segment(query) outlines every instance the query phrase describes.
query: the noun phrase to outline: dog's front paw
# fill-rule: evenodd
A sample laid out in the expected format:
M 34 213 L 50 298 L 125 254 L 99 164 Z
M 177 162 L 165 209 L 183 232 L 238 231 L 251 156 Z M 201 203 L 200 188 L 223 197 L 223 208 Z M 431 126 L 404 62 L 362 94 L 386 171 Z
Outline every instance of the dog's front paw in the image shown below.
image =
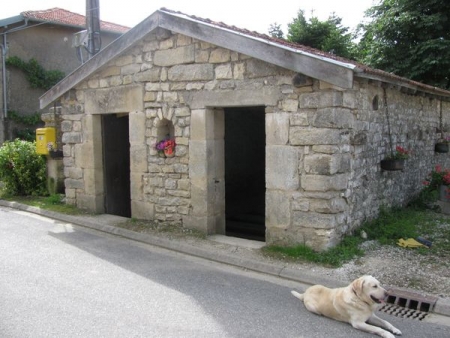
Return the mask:
M 402 335 L 402 332 L 398 329 L 394 327 L 393 326 L 392 332 L 396 335 Z
M 383 337 L 384 338 L 395 338 L 395 336 L 389 332 L 387 331 L 382 330 L 384 331 L 380 333 L 379 332 L 379 336 Z

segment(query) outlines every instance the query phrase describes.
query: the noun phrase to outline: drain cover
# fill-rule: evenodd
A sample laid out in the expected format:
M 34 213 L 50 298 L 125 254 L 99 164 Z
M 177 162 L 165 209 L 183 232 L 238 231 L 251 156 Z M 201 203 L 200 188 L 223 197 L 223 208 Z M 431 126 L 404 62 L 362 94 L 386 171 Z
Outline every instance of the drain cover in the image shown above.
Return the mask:
M 412 309 L 409 309 L 395 305 L 391 304 L 386 304 L 377 310 L 397 317 L 413 319 L 421 321 L 422 320 L 426 317 L 428 313 Z
M 420 320 L 424 319 L 428 313 L 432 310 L 437 300 L 437 297 L 427 296 L 402 290 L 394 289 L 388 289 L 389 294 L 385 305 L 378 309 L 380 311 L 399 317 Z

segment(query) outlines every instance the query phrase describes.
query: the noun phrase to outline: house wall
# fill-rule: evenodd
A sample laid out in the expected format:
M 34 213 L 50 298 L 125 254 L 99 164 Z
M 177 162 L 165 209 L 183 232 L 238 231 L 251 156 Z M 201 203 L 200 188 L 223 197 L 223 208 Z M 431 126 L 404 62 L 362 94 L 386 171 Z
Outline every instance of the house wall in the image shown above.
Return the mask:
M 450 164 L 445 156 L 434 153 L 433 148 L 437 137 L 436 128 L 449 122 L 449 104 L 441 104 L 438 100 L 416 95 L 408 95 L 395 88 L 385 89 L 393 146 L 400 145 L 413 151 L 403 172 L 383 172 L 378 164 L 390 149 L 383 86 L 357 78 L 352 89 L 345 90 L 216 46 L 163 30 L 157 30 L 123 55 L 111 62 L 62 98 L 62 138 L 64 154 L 66 202 L 97 212 L 104 212 L 100 115 L 111 113 L 128 113 L 130 123 L 131 199 L 133 217 L 173 223 L 209 233 L 224 233 L 224 107 L 241 106 L 266 106 L 266 242 L 284 244 L 303 243 L 320 250 L 336 244 L 344 233 L 349 232 L 365 220 L 376 216 L 381 205 L 402 205 L 421 189 L 421 182 L 435 163 Z M 168 130 L 172 130 L 177 144 L 175 158 L 160 158 L 154 146 Z M 373 100 L 376 95 L 379 99 L 378 110 L 374 109 Z
M 81 30 L 81 28 L 73 28 L 57 25 L 45 24 L 19 31 L 14 32 L 7 34 L 8 50 L 7 57 L 16 56 L 20 57 L 23 61 L 28 61 L 34 57 L 45 70 L 58 70 L 68 74 L 81 65 L 72 46 L 72 40 L 73 34 Z M 8 104 L 9 110 L 13 110 L 22 114 L 32 114 L 39 110 L 39 97 L 45 93 L 46 89 L 35 89 L 30 87 L 30 83 L 26 79 L 25 74 L 20 70 L 13 67 L 8 67 Z M 115 39 L 118 35 L 102 34 L 102 45 L 105 46 Z
M 6 58 L 16 56 L 27 62 L 33 58 L 46 70 L 58 70 L 64 72 L 66 75 L 81 65 L 72 46 L 72 40 L 73 34 L 83 29 L 80 28 L 72 28 L 59 25 L 46 24 L 13 32 L 7 34 L 7 51 Z M 38 88 L 32 88 L 23 71 L 14 67 L 7 67 L 7 95 L 8 111 L 14 111 L 21 115 L 31 115 L 40 111 L 39 104 L 39 97 L 45 93 L 46 89 Z M 13 123 L 9 126 L 4 122 L 0 125 L 6 129 L 3 133 L 0 130 L 0 141 L 13 137 L 12 132 L 14 125 Z M 102 33 L 102 46 L 105 46 L 117 38 L 118 34 Z M 2 71 L 2 65 L 0 62 L 0 75 Z M 0 85 L 1 93 L 3 93 L 2 83 Z M 3 113 L 3 103 L 0 111 Z M 3 102 L 3 94 L 0 99 Z M 31 26 L 36 23 L 30 23 Z

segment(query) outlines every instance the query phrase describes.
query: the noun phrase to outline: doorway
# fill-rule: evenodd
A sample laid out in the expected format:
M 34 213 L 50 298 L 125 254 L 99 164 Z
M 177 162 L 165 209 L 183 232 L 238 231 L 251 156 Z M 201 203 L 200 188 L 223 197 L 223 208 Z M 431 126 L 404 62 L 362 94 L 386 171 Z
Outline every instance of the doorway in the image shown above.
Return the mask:
M 250 107 L 228 108 L 224 109 L 225 123 L 225 201 L 226 235 L 261 241 L 265 241 L 265 107 Z
M 105 201 L 105 213 L 115 215 L 126 217 L 131 217 L 130 170 L 130 155 L 129 132 L 129 118 L 127 114 L 110 114 L 102 116 L 103 161 Z

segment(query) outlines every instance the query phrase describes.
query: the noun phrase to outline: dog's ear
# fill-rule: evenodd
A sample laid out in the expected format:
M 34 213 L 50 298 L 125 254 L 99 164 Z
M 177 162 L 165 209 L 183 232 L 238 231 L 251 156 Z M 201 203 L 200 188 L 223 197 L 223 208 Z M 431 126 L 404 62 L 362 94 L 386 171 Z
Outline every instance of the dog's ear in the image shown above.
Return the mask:
M 363 287 L 366 279 L 365 276 L 363 276 L 353 281 L 351 284 L 353 292 L 358 296 L 360 296 L 362 293 Z

